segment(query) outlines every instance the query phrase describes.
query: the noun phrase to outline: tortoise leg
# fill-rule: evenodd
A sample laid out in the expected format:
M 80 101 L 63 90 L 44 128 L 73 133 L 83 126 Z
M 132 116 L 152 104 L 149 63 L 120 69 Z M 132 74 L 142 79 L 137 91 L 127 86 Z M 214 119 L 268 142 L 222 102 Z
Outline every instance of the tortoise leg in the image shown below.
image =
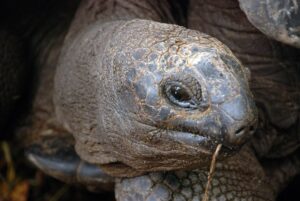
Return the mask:
M 74 183 L 86 186 L 90 190 L 96 191 L 103 190 L 107 190 L 109 191 L 113 189 L 114 179 L 103 172 L 98 166 L 85 162 L 79 158 L 74 149 L 74 138 L 70 135 L 61 137 L 53 136 L 47 136 L 34 143 L 27 147 L 26 152 L 26 156 L 30 162 L 41 170 L 45 173 L 59 180 L 69 183 Z
M 251 0 L 239 0 L 241 9 L 245 12 L 250 22 L 257 28 L 265 34 L 277 40 L 293 46 L 300 47 L 300 1 L 298 0 Z
M 263 169 L 260 165 L 255 156 L 249 148 L 245 147 L 239 154 L 225 161 L 218 163 L 209 190 L 209 200 L 220 201 L 233 201 L 240 200 L 247 201 L 251 200 L 256 201 L 274 201 L 276 193 L 270 187 L 268 178 L 266 176 Z M 115 189 L 117 201 L 124 201 L 133 200 L 138 201 L 142 200 L 169 201 L 188 201 L 186 200 L 198 201 L 203 200 L 202 196 L 204 195 L 208 172 L 207 169 L 196 169 L 198 170 L 169 172 L 152 173 L 143 176 L 132 178 L 125 178 L 117 180 Z

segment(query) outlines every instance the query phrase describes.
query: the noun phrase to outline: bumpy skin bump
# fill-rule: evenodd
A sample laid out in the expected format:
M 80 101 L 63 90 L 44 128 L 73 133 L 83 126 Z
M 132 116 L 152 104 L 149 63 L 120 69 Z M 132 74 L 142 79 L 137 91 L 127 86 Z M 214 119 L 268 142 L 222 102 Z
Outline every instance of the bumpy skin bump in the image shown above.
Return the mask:
M 300 46 L 300 0 L 254 0 L 250 1 L 246 0 L 239 0 L 241 9 L 245 12 L 250 22 L 258 29 L 268 36 L 274 39 L 287 44 L 292 45 L 299 48 Z
M 56 111 L 60 119 L 70 130 L 76 141 L 76 150 L 83 159 L 95 164 L 104 164 L 120 162 L 132 168 L 130 175 L 159 170 L 168 170 L 191 167 L 209 163 L 211 154 L 218 143 L 224 144 L 224 148 L 221 152 L 221 158 L 236 150 L 250 137 L 256 121 L 256 111 L 247 83 L 247 72 L 229 50 L 218 41 L 206 35 L 177 26 L 142 20 L 116 21 L 102 24 L 96 23 L 83 30 L 62 52 L 55 79 L 55 99 Z M 190 90 L 191 96 L 195 103 L 194 108 L 185 108 L 171 103 L 164 89 L 169 86 L 182 86 Z M 128 176 L 129 172 L 123 173 L 115 171 L 113 164 L 104 170 L 116 176 Z

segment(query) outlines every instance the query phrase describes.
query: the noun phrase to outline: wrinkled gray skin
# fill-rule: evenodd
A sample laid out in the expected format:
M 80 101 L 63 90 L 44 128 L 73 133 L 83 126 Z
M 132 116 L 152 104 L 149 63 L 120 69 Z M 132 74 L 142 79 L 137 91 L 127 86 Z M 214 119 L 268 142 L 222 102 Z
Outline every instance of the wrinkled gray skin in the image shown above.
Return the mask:
M 141 1 L 141 3 L 112 1 L 98 2 L 90 0 L 82 2 L 78 9 L 68 33 L 65 38 L 60 26 L 53 29 L 56 34 L 47 35 L 45 29 L 39 32 L 43 42 L 33 45 L 36 52 L 36 65 L 42 67 L 39 76 L 40 80 L 28 125 L 18 131 L 28 140 L 28 158 L 38 167 L 53 176 L 72 183 L 77 182 L 94 188 L 103 183 L 110 185 L 113 181 L 111 177 L 106 176 L 94 165 L 81 161 L 72 149 L 74 142 L 70 134 L 74 135 L 76 151 L 83 160 L 101 166 L 104 171 L 114 176 L 120 177 L 137 175 L 152 171 L 191 168 L 196 170 L 151 173 L 143 176 L 116 180 L 116 200 L 201 200 L 206 182 L 208 165 L 212 154 L 218 142 L 223 144 L 210 192 L 211 200 L 274 200 L 276 195 L 284 185 L 299 169 L 299 161 L 294 152 L 299 145 L 297 134 L 298 109 L 297 94 L 298 89 L 295 65 L 284 63 L 285 59 L 292 63 L 296 50 L 278 45 L 278 49 L 268 49 L 268 43 L 275 44 L 267 39 L 249 23 L 235 1 L 215 1 L 216 6 L 207 2 L 190 2 L 189 27 L 212 34 L 229 46 L 242 61 L 249 66 L 254 73 L 252 77 L 252 87 L 261 112 L 258 130 L 253 139 L 238 152 L 239 148 L 252 135 L 256 119 L 256 113 L 247 82 L 249 73 L 223 44 L 204 34 L 177 26 L 142 20 L 131 20 L 135 18 L 174 23 L 168 1 L 157 4 Z M 187 88 L 192 98 L 187 101 L 176 101 L 169 93 L 173 85 Z M 254 44 L 259 38 L 266 50 L 258 54 Z M 262 54 L 272 55 L 261 62 Z M 287 66 L 290 71 L 279 71 Z M 238 153 L 228 158 L 232 153 Z M 64 45 L 61 51 L 63 39 Z

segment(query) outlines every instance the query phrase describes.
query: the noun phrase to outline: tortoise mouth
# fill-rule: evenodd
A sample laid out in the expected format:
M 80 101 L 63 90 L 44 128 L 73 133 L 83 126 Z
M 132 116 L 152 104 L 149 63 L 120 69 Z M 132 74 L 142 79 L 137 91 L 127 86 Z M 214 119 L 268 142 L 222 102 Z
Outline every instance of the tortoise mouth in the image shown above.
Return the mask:
M 239 151 L 241 148 L 247 141 L 243 142 L 239 144 L 232 144 L 226 143 L 224 138 L 226 135 L 226 129 L 218 128 L 213 125 L 199 128 L 199 126 L 191 126 L 183 127 L 179 124 L 173 124 L 173 126 L 159 125 L 152 125 L 151 127 L 153 128 L 151 132 L 147 134 L 146 146 L 149 146 L 149 138 L 151 138 L 150 143 L 150 147 L 154 146 L 159 149 L 163 152 L 167 151 L 174 152 L 178 151 L 184 153 L 188 156 L 189 155 L 194 155 L 196 152 L 199 157 L 211 157 L 219 143 L 222 144 L 220 155 L 225 157 L 230 156 Z M 172 147 L 172 150 L 168 149 L 164 149 L 165 146 Z M 248 130 L 243 135 L 248 135 Z M 159 147 L 156 145 L 161 145 Z
M 135 139 L 136 146 L 132 146 L 129 152 L 124 155 L 124 150 L 121 154 L 116 156 L 116 161 L 111 163 L 98 164 L 108 174 L 118 177 L 122 177 L 135 176 L 143 174 L 146 172 L 157 171 L 169 171 L 181 169 L 194 169 L 199 167 L 208 165 L 215 150 L 218 144 L 222 144 L 220 141 L 208 135 L 210 133 L 200 134 L 200 131 L 197 133 L 159 128 L 151 126 L 152 131 L 146 134 L 147 138 L 146 139 L 144 134 L 139 140 Z M 234 149 L 222 146 L 219 156 L 219 161 L 230 156 L 237 152 L 237 149 Z
M 144 147 L 151 147 L 155 146 L 157 149 L 154 155 L 141 155 L 133 161 L 119 160 L 113 163 L 99 164 L 102 169 L 108 174 L 119 177 L 137 176 L 146 173 L 144 172 L 159 171 L 169 171 L 183 169 L 194 169 L 203 165 L 207 165 L 209 164 L 214 151 L 219 143 L 208 136 L 204 136 L 199 134 L 181 131 L 171 130 L 159 130 L 161 135 L 164 131 L 163 137 L 160 135 L 160 142 L 154 140 L 150 145 L 148 144 Z M 222 146 L 219 156 L 219 161 L 237 152 L 224 146 Z M 165 149 L 166 146 L 170 148 Z
M 206 149 L 202 146 L 204 145 L 205 146 L 212 142 L 210 137 L 196 133 L 187 132 L 181 131 L 172 130 L 168 130 L 167 134 L 166 132 L 166 137 L 170 140 L 177 142 L 179 142 L 189 146 L 198 148 L 198 149 L 203 147 L 202 153 L 209 154 L 209 156 L 212 152 L 208 149 Z
M 241 148 L 246 142 L 242 143 L 243 144 L 233 146 L 229 146 L 225 143 L 223 143 L 222 139 L 218 139 L 215 137 L 211 136 L 208 134 L 203 134 L 200 132 L 196 133 L 192 132 L 188 132 L 172 130 L 169 130 L 166 135 L 167 139 L 183 144 L 187 147 L 196 149 L 201 151 L 201 153 L 211 156 L 215 150 L 218 144 L 222 144 L 222 149 L 221 147 L 220 155 L 227 156 L 234 154 L 234 153 L 239 151 Z
M 222 123 L 225 125 L 220 125 L 214 122 L 214 120 L 210 120 L 206 121 L 199 122 L 195 121 L 175 121 L 168 125 L 156 125 L 155 128 L 162 130 L 161 135 L 168 140 L 179 143 L 187 147 L 199 150 L 203 153 L 206 154 L 212 155 L 216 148 L 218 144 L 222 144 L 222 148 L 220 154 L 230 154 L 238 152 L 242 147 L 242 146 L 248 142 L 250 137 L 252 136 L 256 129 L 256 120 L 248 121 L 248 124 L 244 123 L 238 127 L 238 123 L 234 124 L 230 124 Z

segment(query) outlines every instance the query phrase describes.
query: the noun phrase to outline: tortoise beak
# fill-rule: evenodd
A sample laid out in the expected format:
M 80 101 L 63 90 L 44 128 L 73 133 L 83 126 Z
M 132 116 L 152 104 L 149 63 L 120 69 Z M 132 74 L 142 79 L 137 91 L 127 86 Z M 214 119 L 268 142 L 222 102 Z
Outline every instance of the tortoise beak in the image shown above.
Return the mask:
M 257 121 L 257 110 L 255 105 L 252 99 L 246 98 L 249 97 L 243 94 L 235 97 L 231 100 L 224 103 L 218 108 L 220 112 L 221 116 L 221 121 L 223 125 L 223 138 L 224 140 L 222 144 L 229 148 L 233 148 L 234 147 L 243 145 L 254 133 L 256 129 Z
M 225 149 L 221 149 L 227 153 L 238 151 L 248 140 L 249 140 L 256 130 L 257 118 L 257 110 L 252 97 L 245 93 L 240 93 L 239 95 L 232 97 L 228 100 L 222 103 L 214 104 L 211 106 L 207 115 L 203 115 L 198 118 L 181 118 L 172 120 L 168 129 L 174 131 L 181 131 L 173 136 L 174 139 L 190 145 L 191 146 L 201 147 L 210 150 L 214 149 L 217 144 L 222 144 Z

